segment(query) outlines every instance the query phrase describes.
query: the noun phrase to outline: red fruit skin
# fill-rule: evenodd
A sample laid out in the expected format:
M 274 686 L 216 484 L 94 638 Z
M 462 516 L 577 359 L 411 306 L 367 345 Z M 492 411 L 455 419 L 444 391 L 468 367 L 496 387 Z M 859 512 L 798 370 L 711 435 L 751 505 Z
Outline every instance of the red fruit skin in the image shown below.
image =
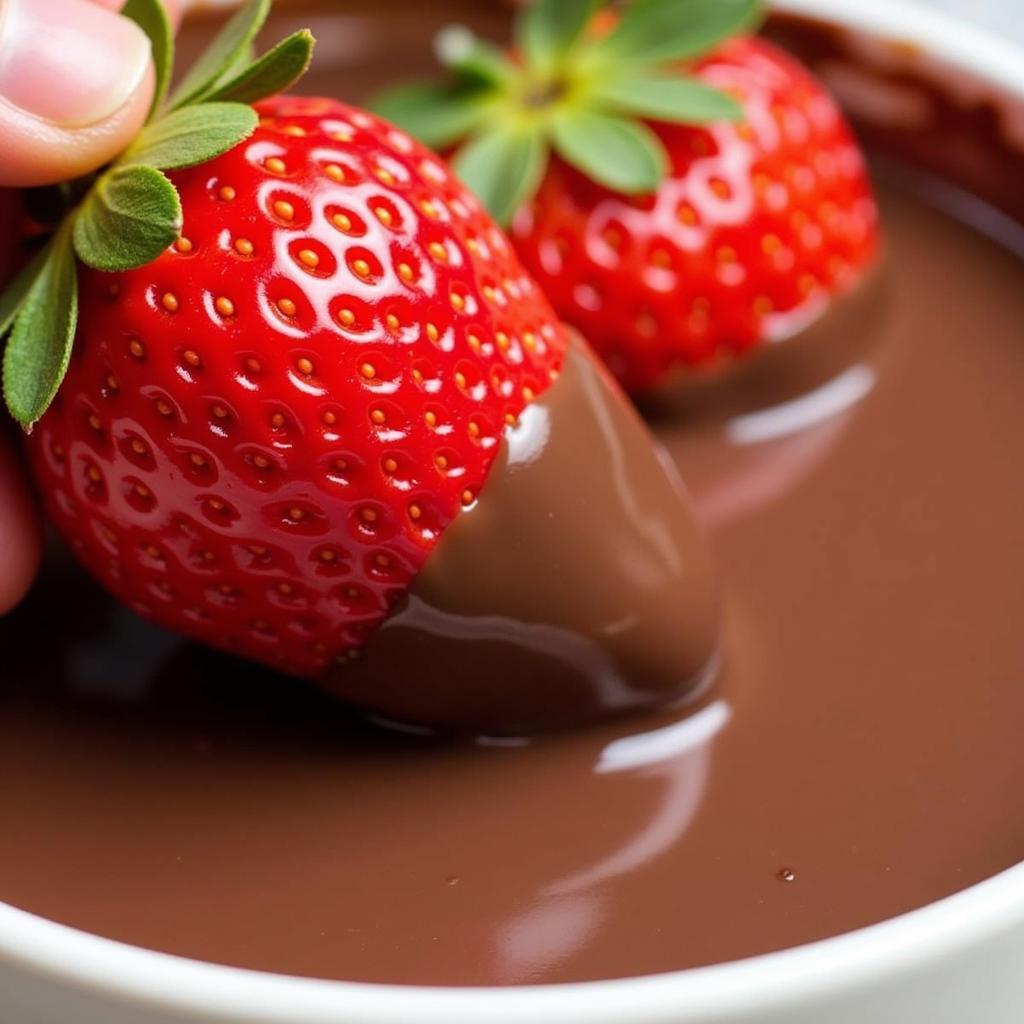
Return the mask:
M 52 519 L 94 576 L 136 612 L 201 641 L 300 675 L 317 676 L 333 660 L 353 652 L 401 598 L 449 522 L 478 498 L 504 429 L 557 375 L 566 341 L 551 309 L 487 215 L 436 157 L 379 119 L 330 100 L 283 98 L 260 105 L 261 125 L 251 139 L 212 163 L 173 175 L 184 209 L 183 240 L 149 266 L 119 275 L 81 271 L 81 317 L 72 364 L 56 401 L 28 441 L 32 463 Z
M 653 197 L 631 198 L 609 192 L 558 160 L 553 161 L 535 201 L 517 216 L 511 234 L 518 251 L 564 321 L 580 329 L 629 391 L 640 392 L 657 386 L 673 369 L 705 367 L 791 334 L 824 310 L 830 297 L 849 290 L 873 262 L 879 248 L 878 212 L 862 156 L 836 104 L 803 66 L 762 39 L 735 38 L 695 67 L 697 78 L 735 95 L 745 110 L 745 121 L 700 127 L 652 124 L 670 154 L 671 172 Z

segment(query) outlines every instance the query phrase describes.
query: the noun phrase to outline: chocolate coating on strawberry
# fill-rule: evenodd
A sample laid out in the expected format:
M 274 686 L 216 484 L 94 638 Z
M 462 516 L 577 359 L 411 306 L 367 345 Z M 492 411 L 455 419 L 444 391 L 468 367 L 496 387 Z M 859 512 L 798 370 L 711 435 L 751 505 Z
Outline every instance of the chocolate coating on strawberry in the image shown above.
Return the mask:
M 455 731 L 503 735 L 555 730 L 630 712 L 698 698 L 713 678 L 719 644 L 719 592 L 712 560 L 682 484 L 604 368 L 578 336 L 571 340 L 559 380 L 523 413 L 520 425 L 508 431 L 478 504 L 450 526 L 401 603 L 351 662 L 331 671 L 326 681 L 336 693 L 390 720 Z
M 185 211 L 181 238 L 153 263 L 119 274 L 84 271 L 76 351 L 57 399 L 29 443 L 51 516 L 93 573 L 136 611 L 197 639 L 310 677 L 360 645 L 402 598 L 449 523 L 478 500 L 506 426 L 557 377 L 566 341 L 551 309 L 481 206 L 434 156 L 404 134 L 371 116 L 330 100 L 279 99 L 259 105 L 260 124 L 248 141 L 209 163 L 171 175 Z

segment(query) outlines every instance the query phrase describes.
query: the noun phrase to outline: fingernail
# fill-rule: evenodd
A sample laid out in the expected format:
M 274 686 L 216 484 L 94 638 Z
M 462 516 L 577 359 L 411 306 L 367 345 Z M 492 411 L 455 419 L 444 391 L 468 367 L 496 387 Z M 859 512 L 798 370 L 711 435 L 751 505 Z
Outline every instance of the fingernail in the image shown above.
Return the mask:
M 125 104 L 146 77 L 151 51 L 148 39 L 138 26 L 117 14 L 87 0 L 0 0 L 0 99 L 36 117 L 69 128 L 88 126 L 107 119 Z

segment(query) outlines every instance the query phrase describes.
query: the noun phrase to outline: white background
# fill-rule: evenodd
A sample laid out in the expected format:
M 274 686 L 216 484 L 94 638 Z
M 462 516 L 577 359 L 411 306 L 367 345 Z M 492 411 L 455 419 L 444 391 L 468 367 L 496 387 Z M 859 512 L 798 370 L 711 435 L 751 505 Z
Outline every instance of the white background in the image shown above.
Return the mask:
M 918 0 L 919 4 L 941 9 L 976 22 L 988 28 L 1010 36 L 1019 42 L 1024 43 L 1024 0 Z M 857 0 L 850 0 L 852 7 Z

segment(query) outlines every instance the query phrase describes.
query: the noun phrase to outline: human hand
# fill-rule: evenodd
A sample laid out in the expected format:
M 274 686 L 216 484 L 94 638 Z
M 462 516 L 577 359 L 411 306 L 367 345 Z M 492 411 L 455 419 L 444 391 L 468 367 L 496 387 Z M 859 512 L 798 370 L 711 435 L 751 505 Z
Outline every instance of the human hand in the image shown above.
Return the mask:
M 153 76 L 148 39 L 136 25 L 116 13 L 124 0 L 0 0 L 0 135 L 4 140 L 0 171 L 0 187 L 23 187 L 69 180 L 100 167 L 125 148 L 143 124 L 153 96 Z M 26 593 L 38 567 L 41 534 L 39 517 L 14 451 L 0 436 L 0 615 L 14 607 Z M 0 193 L 0 235 L 7 243 L 13 235 L 9 198 Z M 173 17 L 177 12 L 178 0 L 167 0 Z

